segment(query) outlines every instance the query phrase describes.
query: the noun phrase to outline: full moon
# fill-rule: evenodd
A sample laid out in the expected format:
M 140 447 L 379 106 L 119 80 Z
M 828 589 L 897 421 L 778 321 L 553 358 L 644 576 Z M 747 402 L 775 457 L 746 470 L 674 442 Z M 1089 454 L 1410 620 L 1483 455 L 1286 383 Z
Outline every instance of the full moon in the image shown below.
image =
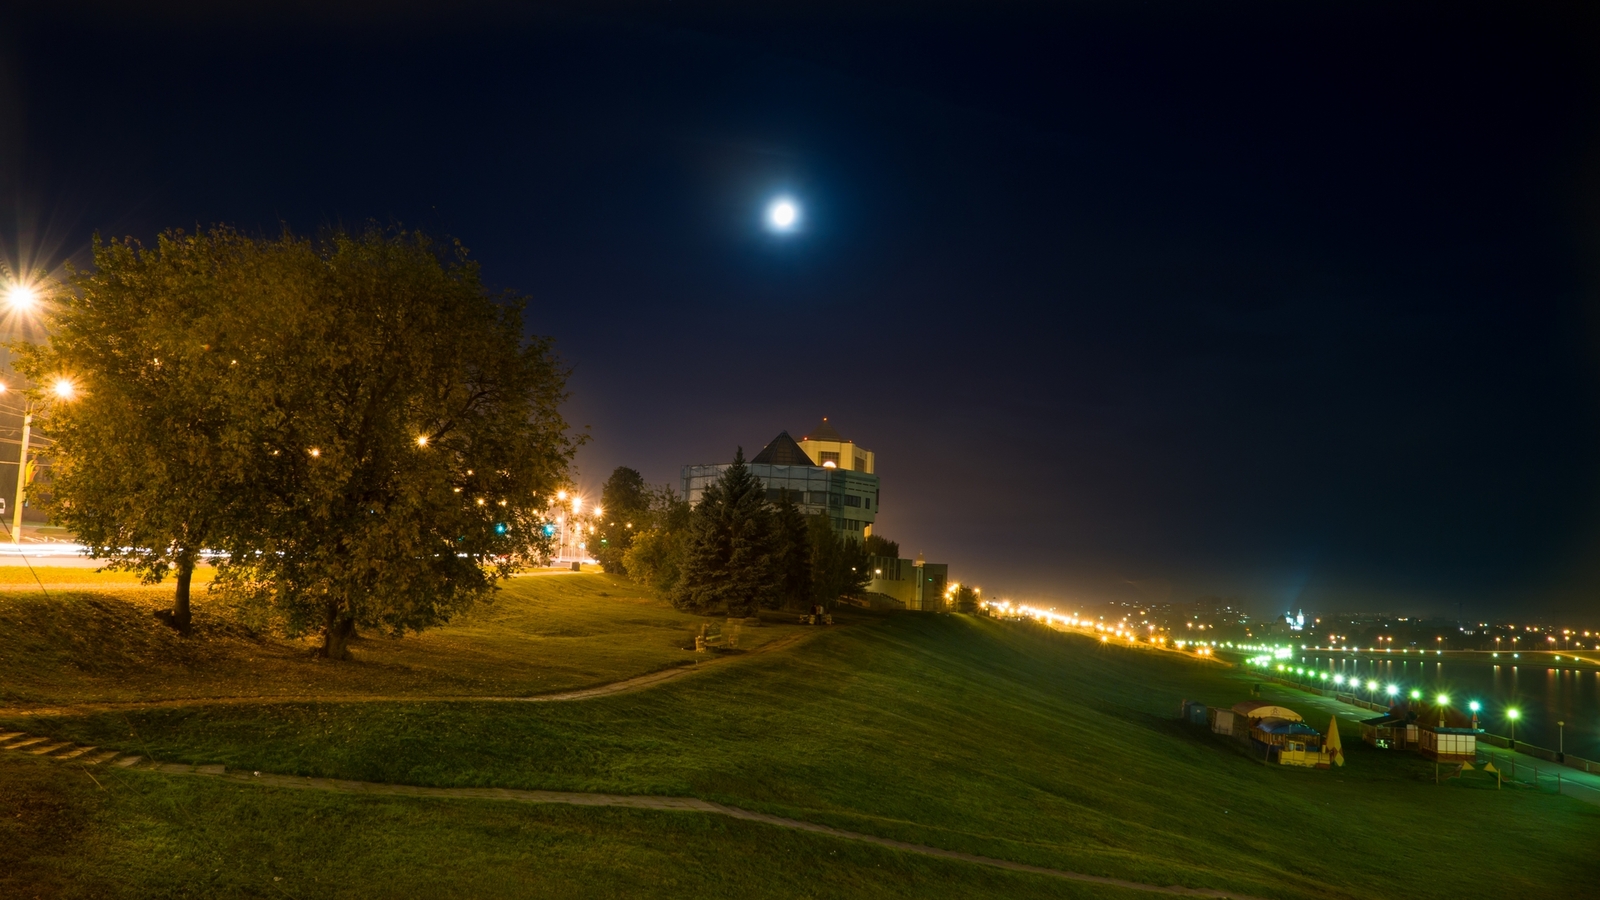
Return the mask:
M 786 231 L 793 228 L 799 218 L 799 211 L 794 202 L 786 199 L 780 199 L 772 203 L 768 209 L 768 221 L 775 230 Z

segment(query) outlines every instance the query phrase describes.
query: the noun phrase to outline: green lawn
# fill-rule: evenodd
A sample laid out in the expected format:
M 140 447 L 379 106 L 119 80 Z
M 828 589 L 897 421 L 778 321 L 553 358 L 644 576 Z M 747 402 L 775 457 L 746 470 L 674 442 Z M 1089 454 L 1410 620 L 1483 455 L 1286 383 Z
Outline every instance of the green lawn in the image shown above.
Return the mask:
M 18 900 L 37 898 L 374 898 L 677 898 L 830 897 L 848 898 L 991 897 L 1132 900 L 1149 894 L 1081 885 L 700 814 L 360 797 L 232 786 L 212 781 L 112 770 L 87 776 L 82 768 L 0 753 L 0 897 Z
M 60 704 L 207 698 L 362 698 L 392 696 L 522 696 L 600 684 L 704 659 L 688 649 L 703 619 L 676 611 L 623 580 L 587 573 L 531 576 L 509 580 L 493 600 L 445 627 L 396 639 L 381 635 L 361 636 L 353 645 L 354 663 L 331 663 L 310 657 L 316 639 L 286 640 L 201 591 L 195 601 L 196 633 L 188 639 L 154 625 L 153 612 L 171 605 L 168 592 L 148 589 L 0 593 L 0 709 Z M 778 624 L 739 632 L 740 648 L 752 649 L 799 628 Z
M 1489 780 L 1433 784 L 1433 768 L 1413 758 L 1368 750 L 1345 722 L 1349 766 L 1331 771 L 1291 770 L 1254 763 L 1227 742 L 1174 720 L 1180 698 L 1230 705 L 1248 696 L 1248 677 L 1213 663 L 1118 648 L 1028 625 L 965 617 L 904 614 L 858 618 L 781 652 L 743 657 L 648 691 L 564 704 L 328 702 L 169 708 L 0 722 L 64 739 L 137 750 L 157 758 L 269 771 L 419 784 L 523 787 L 691 795 L 883 836 L 1018 861 L 1146 882 L 1222 888 L 1268 898 L 1581 896 L 1600 876 L 1592 850 L 1600 840 L 1600 808 L 1533 791 L 1495 790 Z M 530 816 L 549 829 L 583 815 L 609 843 L 678 819 L 642 815 L 507 809 L 494 816 Z M 731 866 L 776 862 L 810 838 L 758 830 L 762 838 L 727 838 Z M 310 838 L 284 853 L 299 861 L 336 858 Z M 350 798 L 238 800 L 276 810 L 278 803 L 348 805 Z M 229 788 L 146 783 L 152 796 Z M 662 826 L 734 834 L 747 831 L 725 823 Z M 1002 889 L 1015 895 L 1068 888 L 1020 882 Z M 856 896 L 842 884 L 818 882 L 817 895 Z M 720 836 L 707 848 L 683 846 L 719 859 Z M 947 895 L 980 890 L 957 878 Z M 409 827 L 396 823 L 393 840 L 405 845 Z M 678 853 L 674 837 L 654 852 Z M 912 890 L 903 879 L 881 890 Z

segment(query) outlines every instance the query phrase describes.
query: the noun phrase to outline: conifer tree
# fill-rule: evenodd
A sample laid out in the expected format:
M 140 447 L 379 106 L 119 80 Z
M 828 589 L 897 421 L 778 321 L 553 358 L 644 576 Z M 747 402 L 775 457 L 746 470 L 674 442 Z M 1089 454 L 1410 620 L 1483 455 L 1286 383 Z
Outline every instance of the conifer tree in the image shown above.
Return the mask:
M 774 518 L 775 542 L 774 565 L 778 588 L 773 597 L 774 605 L 802 609 L 810 604 L 812 584 L 811 558 L 811 543 L 805 515 L 793 503 L 785 490 L 775 507 Z
M 830 608 L 841 597 L 858 595 L 871 580 L 868 557 L 859 543 L 852 538 L 836 533 L 825 516 L 812 516 L 808 522 L 811 551 L 812 598 L 814 603 Z
M 733 463 L 715 482 L 708 486 L 692 514 L 680 581 L 672 598 L 677 607 L 704 614 L 724 608 L 729 616 L 751 616 L 755 609 L 776 604 L 777 581 L 774 569 L 774 522 L 762 482 L 749 471 L 740 447 Z

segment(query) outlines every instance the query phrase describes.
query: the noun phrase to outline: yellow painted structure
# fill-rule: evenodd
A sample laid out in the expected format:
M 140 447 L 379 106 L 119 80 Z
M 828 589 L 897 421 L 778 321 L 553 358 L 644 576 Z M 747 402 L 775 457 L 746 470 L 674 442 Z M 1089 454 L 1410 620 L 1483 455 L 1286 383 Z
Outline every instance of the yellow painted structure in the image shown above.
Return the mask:
M 825 417 L 817 428 L 797 442 L 800 447 L 819 466 L 875 474 L 875 453 L 860 446 L 854 442 L 846 439 L 831 425 Z

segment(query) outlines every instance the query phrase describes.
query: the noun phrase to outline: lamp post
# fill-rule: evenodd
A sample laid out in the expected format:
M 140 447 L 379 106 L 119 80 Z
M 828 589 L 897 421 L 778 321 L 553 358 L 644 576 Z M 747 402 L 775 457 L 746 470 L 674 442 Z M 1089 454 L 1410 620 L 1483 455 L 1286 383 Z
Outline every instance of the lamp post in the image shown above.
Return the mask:
M 1439 727 L 1445 726 L 1445 711 L 1449 701 L 1448 695 L 1444 694 L 1439 694 L 1436 699 L 1438 708 L 1439 718 Z
M 23 412 L 23 423 L 19 451 L 18 467 L 12 526 L 13 545 L 21 545 L 22 514 L 26 498 L 28 464 L 28 454 L 30 449 L 31 425 L 35 409 L 35 402 L 30 399 L 25 401 Z M 16 283 L 9 287 L 6 293 L 6 300 L 13 313 L 26 316 L 34 311 L 40 300 L 38 289 L 28 284 Z M 68 378 L 58 377 L 52 385 L 52 393 L 59 399 L 64 401 L 72 399 L 76 391 L 74 383 Z M 0 383 L 0 394 L 6 390 L 6 386 Z
M 1514 750 L 1515 744 L 1515 727 L 1520 714 L 1516 708 L 1511 708 L 1506 711 L 1506 715 L 1510 725 L 1510 749 Z
M 1564 762 L 1564 721 L 1558 721 L 1558 762 Z
M 13 544 L 20 546 L 21 538 L 22 516 L 26 484 L 27 459 L 31 432 L 32 408 L 31 403 L 25 407 L 21 437 L 13 515 L 12 532 Z

